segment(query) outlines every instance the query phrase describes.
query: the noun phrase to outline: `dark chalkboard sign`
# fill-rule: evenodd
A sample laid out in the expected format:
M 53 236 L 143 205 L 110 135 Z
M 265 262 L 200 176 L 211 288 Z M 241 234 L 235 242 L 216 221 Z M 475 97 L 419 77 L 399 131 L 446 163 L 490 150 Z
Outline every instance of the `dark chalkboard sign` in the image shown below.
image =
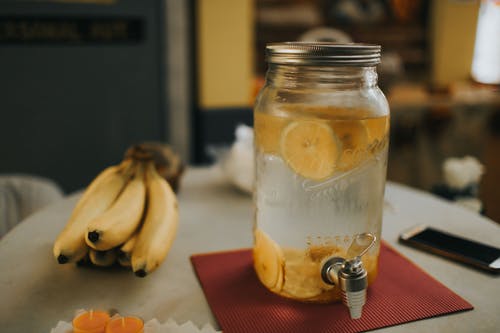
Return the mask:
M 147 140 L 164 141 L 167 136 L 165 97 L 164 15 L 163 0 L 120 0 L 107 5 L 30 1 L 0 1 L 0 173 L 26 173 L 44 176 L 59 182 L 67 192 L 85 187 L 104 167 L 120 161 L 128 145 Z
M 88 17 L 45 17 L 23 16 L 4 16 L 0 18 L 0 44 L 56 44 L 77 45 L 84 44 L 137 43 L 144 39 L 144 20 L 139 18 L 113 17 L 104 18 Z

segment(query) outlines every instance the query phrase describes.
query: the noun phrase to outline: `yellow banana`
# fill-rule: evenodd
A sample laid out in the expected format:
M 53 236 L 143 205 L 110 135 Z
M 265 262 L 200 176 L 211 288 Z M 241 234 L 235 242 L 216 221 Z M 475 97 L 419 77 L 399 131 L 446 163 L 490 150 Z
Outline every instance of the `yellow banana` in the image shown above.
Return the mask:
M 120 253 L 119 252 L 117 259 L 118 263 L 123 267 L 131 267 L 131 262 L 130 257 L 125 256 Z
M 106 251 L 100 251 L 92 249 L 89 249 L 89 257 L 91 262 L 95 265 L 101 267 L 105 267 L 113 265 L 117 258 L 117 250 L 113 249 Z
M 138 232 L 136 232 L 120 247 L 118 257 L 118 261 L 122 266 L 126 267 L 130 267 L 131 265 L 131 254 L 135 244 L 138 237 Z
M 89 250 L 85 242 L 85 237 L 88 222 L 90 221 L 110 207 L 124 187 L 127 181 L 128 173 L 131 164 L 130 160 L 126 160 L 119 165 L 108 167 L 97 176 L 86 189 L 81 198 L 75 207 L 65 227 L 59 235 L 54 243 L 53 250 L 53 254 L 60 264 L 64 264 L 70 262 L 76 262 L 84 257 Z
M 106 211 L 89 222 L 87 226 L 87 232 L 85 238 L 86 243 L 92 248 L 97 250 L 104 251 L 120 245 L 129 239 L 140 224 L 143 213 L 145 203 L 146 189 L 144 178 L 144 168 L 142 164 L 137 167 L 137 171 L 116 200 Z
M 178 225 L 178 209 L 177 200 L 175 195 L 167 181 L 158 174 L 153 163 L 149 161 L 146 171 L 146 175 L 148 202 L 148 206 L 143 225 L 139 233 L 138 238 L 132 252 L 131 262 L 134 273 L 140 277 L 144 277 L 158 267 L 165 258 L 169 251 L 175 237 Z

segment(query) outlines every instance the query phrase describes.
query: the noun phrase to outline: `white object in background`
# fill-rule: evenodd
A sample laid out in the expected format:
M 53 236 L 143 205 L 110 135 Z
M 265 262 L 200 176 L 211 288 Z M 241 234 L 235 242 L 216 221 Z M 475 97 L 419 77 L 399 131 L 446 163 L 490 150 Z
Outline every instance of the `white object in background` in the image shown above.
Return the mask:
M 254 149 L 253 145 L 254 135 L 252 127 L 244 125 L 238 125 L 235 132 L 236 140 L 232 145 L 227 157 L 222 164 L 222 168 L 230 181 L 234 185 L 241 190 L 247 193 L 252 193 L 254 182 Z
M 478 19 L 475 46 L 471 74 L 474 80 L 487 84 L 500 84 L 500 1 L 496 0 L 486 0 L 481 2 Z
M 443 165 L 443 171 L 446 184 L 453 189 L 460 190 L 464 189 L 470 185 L 478 184 L 482 175 L 484 172 L 484 167 L 476 158 L 469 156 L 462 158 L 450 158 L 445 161 Z

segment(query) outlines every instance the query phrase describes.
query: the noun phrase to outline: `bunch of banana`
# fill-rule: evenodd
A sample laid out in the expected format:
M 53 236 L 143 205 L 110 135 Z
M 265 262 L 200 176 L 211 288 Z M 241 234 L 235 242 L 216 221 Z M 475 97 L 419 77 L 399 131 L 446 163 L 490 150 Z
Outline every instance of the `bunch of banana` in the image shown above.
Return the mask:
M 159 175 L 152 156 L 147 154 L 136 157 L 128 155 L 120 165 L 110 167 L 101 172 L 88 187 L 74 209 L 65 227 L 55 241 L 53 249 L 54 256 L 60 264 L 86 261 L 100 267 L 110 266 L 117 263 L 125 267 L 131 267 L 136 276 L 143 277 L 155 270 L 164 260 L 170 249 L 176 234 L 178 223 L 178 211 L 177 200 L 174 192 L 165 178 Z

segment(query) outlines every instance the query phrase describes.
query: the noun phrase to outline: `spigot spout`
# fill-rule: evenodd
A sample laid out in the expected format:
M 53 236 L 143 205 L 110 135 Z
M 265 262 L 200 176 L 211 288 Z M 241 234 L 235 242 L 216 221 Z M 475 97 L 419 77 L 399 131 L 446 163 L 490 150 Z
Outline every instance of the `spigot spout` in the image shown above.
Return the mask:
M 343 268 L 339 273 L 339 283 L 342 294 L 342 301 L 349 309 L 350 315 L 352 319 L 359 319 L 361 316 L 363 307 L 366 302 L 366 293 L 368 285 L 367 280 L 367 272 L 363 267 L 359 257 L 351 261 L 346 261 L 346 262 Z
M 351 319 L 360 319 L 362 314 L 362 310 L 364 305 L 366 301 L 366 291 L 361 291 L 357 292 L 350 292 L 342 293 L 343 303 L 348 307 Z

